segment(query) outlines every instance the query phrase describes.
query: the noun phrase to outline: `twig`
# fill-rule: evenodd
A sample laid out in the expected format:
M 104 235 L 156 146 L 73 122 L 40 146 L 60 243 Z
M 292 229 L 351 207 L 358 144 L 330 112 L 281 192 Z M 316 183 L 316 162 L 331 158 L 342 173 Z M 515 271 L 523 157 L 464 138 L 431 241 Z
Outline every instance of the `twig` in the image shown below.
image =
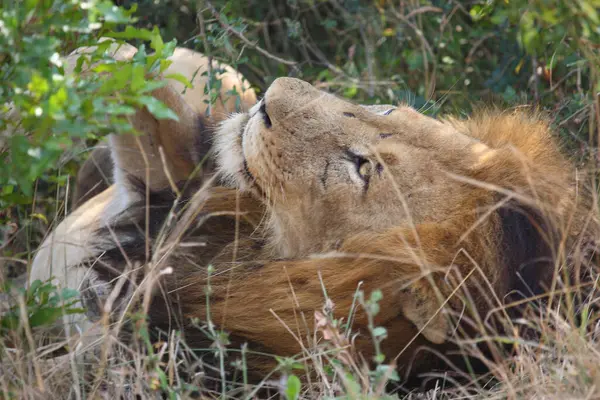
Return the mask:
M 29 324 L 27 308 L 25 301 L 23 296 L 19 296 L 18 299 L 20 314 L 21 314 L 22 328 L 24 329 L 26 338 L 28 342 L 30 352 L 29 355 L 32 356 L 32 363 L 39 391 L 43 393 L 45 392 L 45 388 L 44 381 L 42 377 L 40 366 L 35 357 L 36 348 L 31 329 Z
M 409 19 L 416 15 L 421 14 L 428 12 L 440 13 L 443 12 L 443 9 L 437 7 L 431 6 L 424 6 L 417 9 L 413 10 L 406 15 L 405 18 Z
M 208 7 L 214 16 L 219 22 L 220 25 L 230 33 L 237 37 L 241 40 L 248 46 L 254 49 L 265 56 L 273 60 L 283 64 L 291 66 L 295 66 L 297 63 L 294 61 L 287 60 L 274 55 L 265 50 L 255 43 L 253 43 L 242 34 L 226 23 L 220 18 L 220 13 L 208 0 L 206 3 Z
M 539 66 L 538 60 L 536 56 L 533 56 L 531 61 L 532 63 L 533 74 L 532 77 L 533 83 L 534 99 L 537 105 L 538 103 L 539 105 L 539 93 L 540 81 L 538 72 Z
M 393 8 L 391 8 L 392 13 L 396 18 L 404 23 L 413 30 L 420 41 L 422 46 L 422 51 L 424 60 L 423 64 L 425 71 L 425 89 L 430 96 L 433 92 L 435 84 L 435 72 L 436 67 L 435 62 L 435 54 L 431 46 L 425 37 L 422 29 L 410 21 L 408 17 L 398 12 Z M 428 53 L 431 57 L 432 61 L 434 70 L 432 72 L 430 77 L 427 56 Z M 430 78 L 432 75 L 434 78 L 430 83 Z
M 369 78 L 368 81 L 371 82 L 374 80 L 374 68 L 375 62 L 373 54 L 374 53 L 373 49 L 372 44 L 367 36 L 365 32 L 364 25 L 359 28 L 360 35 L 363 41 L 365 48 L 365 54 L 367 66 L 367 73 Z M 370 82 L 367 88 L 367 94 L 371 97 L 374 95 L 374 87 Z
M 465 60 L 467 64 L 472 62 L 472 58 L 475 53 L 476 50 L 481 46 L 483 42 L 492 37 L 495 36 L 495 33 L 488 33 L 482 37 L 476 42 L 474 44 L 470 50 Z
M 551 85 L 549 89 L 545 91 L 545 94 L 550 93 L 554 91 L 564 82 L 570 77 L 574 74 L 577 73 L 577 69 L 573 70 L 571 70 L 563 77 L 557 82 Z
M 199 10 L 197 14 L 197 18 L 200 31 L 200 35 L 202 38 L 204 47 L 204 51 L 208 58 L 207 69 L 206 94 L 208 92 L 209 98 L 207 110 L 209 116 L 212 116 L 212 103 L 211 82 L 213 77 L 212 68 L 212 57 L 205 30 L 205 22 L 202 14 L 202 10 Z

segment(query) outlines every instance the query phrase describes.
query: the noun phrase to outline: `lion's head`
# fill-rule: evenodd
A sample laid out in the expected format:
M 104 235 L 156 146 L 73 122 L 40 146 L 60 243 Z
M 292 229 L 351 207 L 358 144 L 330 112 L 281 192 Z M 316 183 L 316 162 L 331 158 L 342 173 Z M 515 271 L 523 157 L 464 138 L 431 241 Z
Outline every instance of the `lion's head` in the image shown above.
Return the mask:
M 362 106 L 353 104 L 317 89 L 305 82 L 290 78 L 279 78 L 272 84 L 262 99 L 249 113 L 240 114 L 223 124 L 216 138 L 218 159 L 222 171 L 234 185 L 253 191 L 268 201 L 272 215 L 271 222 L 279 256 L 294 257 L 336 248 L 344 238 L 367 231 L 378 232 L 400 225 L 416 225 L 426 222 L 440 222 L 459 212 L 463 212 L 474 188 L 456 176 L 482 179 L 504 170 L 510 174 L 518 168 L 520 153 L 524 161 L 535 163 L 543 156 L 557 175 L 549 179 L 564 187 L 565 163 L 542 126 L 529 120 L 519 126 L 517 117 L 474 129 L 473 124 L 437 120 L 426 116 L 407 106 Z M 503 132 L 503 142 L 487 134 L 489 128 L 501 124 L 515 125 L 514 142 Z M 503 187 L 507 182 L 496 181 Z M 507 186 L 519 186 L 513 182 Z

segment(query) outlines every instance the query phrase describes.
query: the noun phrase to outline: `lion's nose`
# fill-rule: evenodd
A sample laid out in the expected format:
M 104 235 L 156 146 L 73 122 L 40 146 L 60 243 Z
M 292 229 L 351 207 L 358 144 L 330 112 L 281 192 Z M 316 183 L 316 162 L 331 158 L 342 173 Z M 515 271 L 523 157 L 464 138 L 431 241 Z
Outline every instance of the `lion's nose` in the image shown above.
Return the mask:
M 271 122 L 282 121 L 292 112 L 308 105 L 315 96 L 320 92 L 310 84 L 299 79 L 285 77 L 276 79 L 270 86 L 265 94 L 261 110 L 265 112 Z

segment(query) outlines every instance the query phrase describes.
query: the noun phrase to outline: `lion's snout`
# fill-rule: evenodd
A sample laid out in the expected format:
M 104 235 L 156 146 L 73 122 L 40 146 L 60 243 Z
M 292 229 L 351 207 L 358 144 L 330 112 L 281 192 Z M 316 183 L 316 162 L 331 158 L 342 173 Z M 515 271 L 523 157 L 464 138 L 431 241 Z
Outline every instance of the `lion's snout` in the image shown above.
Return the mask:
M 320 92 L 308 83 L 298 79 L 285 77 L 276 79 L 265 93 L 261 110 L 265 110 L 265 113 L 273 124 L 284 123 L 289 116 L 293 113 L 306 108 L 312 106 L 315 97 L 319 96 Z

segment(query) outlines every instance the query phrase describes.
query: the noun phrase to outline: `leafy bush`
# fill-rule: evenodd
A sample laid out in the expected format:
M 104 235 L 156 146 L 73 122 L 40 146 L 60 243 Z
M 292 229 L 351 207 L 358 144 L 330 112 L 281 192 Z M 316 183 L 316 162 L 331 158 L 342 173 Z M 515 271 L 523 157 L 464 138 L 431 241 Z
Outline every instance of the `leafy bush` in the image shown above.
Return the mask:
M 84 312 L 83 308 L 76 307 L 78 301 L 78 293 L 75 289 L 65 288 L 60 290 L 50 282 L 43 282 L 36 280 L 27 288 L 15 288 L 16 293 L 11 293 L 11 284 L 6 282 L 0 292 L 8 296 L 8 308 L 0 317 L 0 337 L 18 336 L 13 338 L 26 343 L 23 327 L 27 325 L 29 329 L 34 329 L 52 326 L 56 321 L 64 315 L 79 314 Z M 19 297 L 22 301 L 22 306 L 19 301 Z
M 115 6 L 108 0 L 82 2 L 69 0 L 13 1 L 4 0 L 0 16 L 0 134 L 0 254 L 11 259 L 26 259 L 39 242 L 53 213 L 63 215 L 68 209 L 69 178 L 73 176 L 87 153 L 85 149 L 108 133 L 132 133 L 132 128 L 125 118 L 143 104 L 158 118 L 177 118 L 174 113 L 150 95 L 150 91 L 165 84 L 154 79 L 155 73 L 164 70 L 175 47 L 176 41 L 163 43 L 159 31 L 133 27 L 135 6 L 128 10 Z M 113 42 L 115 47 L 127 41 L 138 41 L 142 46 L 132 61 L 115 61 L 105 52 Z M 96 49 L 80 56 L 73 56 L 68 66 L 64 57 L 78 47 L 96 45 L 101 36 L 114 38 L 98 45 Z M 18 273 L 24 269 L 0 258 L 0 266 Z
M 110 132 L 122 133 L 133 131 L 125 117 L 134 112 L 134 107 L 145 105 L 158 118 L 176 118 L 174 113 L 150 96 L 149 92 L 163 84 L 153 79 L 149 74 L 157 70 L 162 71 L 167 65 L 165 58 L 172 54 L 176 42 L 164 44 L 157 30 L 136 29 L 130 26 L 123 32 L 114 31 L 119 27 L 136 21 L 131 15 L 135 9 L 127 10 L 115 6 L 109 1 L 78 2 L 45 0 L 16 2 L 9 7 L 5 4 L 0 21 L 0 51 L 2 84 L 0 88 L 0 101 L 3 117 L 0 126 L 0 188 L 0 209 L 16 204 L 31 203 L 36 181 L 40 178 L 60 186 L 65 184 L 67 176 L 59 172 L 66 157 L 60 158 L 78 142 L 98 138 Z M 72 74 L 65 68 L 63 55 L 78 47 L 97 44 L 99 36 L 109 36 L 119 39 L 148 41 L 155 54 L 149 56 L 143 46 L 132 62 L 113 60 L 105 54 L 111 42 L 104 41 L 91 53 L 80 56 Z

